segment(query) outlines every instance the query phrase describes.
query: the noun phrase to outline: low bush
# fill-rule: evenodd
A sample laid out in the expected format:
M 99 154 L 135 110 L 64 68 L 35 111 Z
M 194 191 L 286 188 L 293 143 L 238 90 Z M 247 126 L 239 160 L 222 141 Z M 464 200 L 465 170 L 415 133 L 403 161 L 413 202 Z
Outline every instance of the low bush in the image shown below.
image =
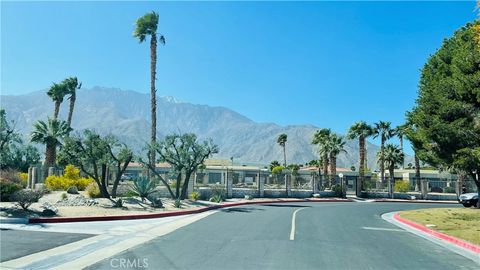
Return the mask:
M 176 208 L 180 208 L 181 206 L 181 201 L 178 199 L 176 199 L 174 203 L 174 207 Z
M 12 201 L 15 201 L 22 209 L 27 210 L 33 203 L 38 202 L 39 199 L 43 196 L 43 192 L 41 191 L 26 189 L 21 189 L 23 190 L 16 191 L 12 196 Z
M 4 179 L 0 179 L 0 201 L 10 201 L 12 195 L 16 192 L 22 189 L 22 185 Z
M 456 191 L 455 187 L 446 187 L 443 189 L 444 193 L 456 193 Z
M 401 180 L 403 181 L 396 181 L 394 184 L 394 192 L 399 192 L 404 193 L 408 192 L 410 188 L 409 181 L 405 181 Z
M 66 200 L 68 197 L 67 193 L 62 193 L 61 198 L 62 200 Z
M 22 186 L 25 188 L 27 187 L 28 183 L 28 173 L 24 173 L 20 172 L 19 174 L 18 172 L 18 175 L 22 182 Z
M 52 190 L 66 190 L 72 186 L 76 186 L 78 190 L 82 191 L 86 189 L 86 187 L 94 181 L 93 179 L 89 178 L 84 178 L 80 177 L 80 170 L 72 165 L 67 165 L 62 176 L 51 175 L 46 178 L 45 183 L 48 188 Z
M 200 197 L 200 193 L 198 192 L 194 192 L 196 191 L 192 192 L 189 194 L 189 199 L 195 201 L 197 201 Z
M 92 182 L 85 189 L 87 193 L 90 198 L 99 198 L 101 197 L 101 193 L 99 188 L 97 184 L 98 183 Z
M 216 197 L 220 198 L 220 201 L 222 201 L 226 199 L 226 191 L 223 185 L 213 185 L 211 188 L 211 199 L 212 197 Z
M 131 191 L 135 192 L 142 200 L 142 202 L 145 202 L 145 200 L 149 195 L 153 193 L 157 185 L 156 181 L 147 177 L 138 177 L 133 179 L 133 184 L 131 188 Z
M 331 188 L 331 189 L 334 193 L 336 197 L 343 197 L 344 191 L 344 187 L 343 189 L 341 185 L 333 185 Z
M 213 202 L 220 203 L 224 200 L 223 199 L 220 195 L 213 195 L 210 199 L 209 201 Z
M 27 175 L 25 181 L 24 178 L 25 174 L 24 174 L 12 169 L 8 169 L 4 170 L 1 170 L 0 173 L 0 179 L 1 179 L 17 184 L 21 185 L 22 187 L 26 187 L 28 183 L 28 174 L 25 175 Z

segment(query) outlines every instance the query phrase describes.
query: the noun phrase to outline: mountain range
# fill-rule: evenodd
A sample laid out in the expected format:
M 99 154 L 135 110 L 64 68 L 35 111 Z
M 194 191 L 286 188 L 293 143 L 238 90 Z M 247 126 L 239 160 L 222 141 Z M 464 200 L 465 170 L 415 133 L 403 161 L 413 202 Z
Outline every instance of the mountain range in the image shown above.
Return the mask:
M 317 147 L 310 144 L 314 132 L 320 128 L 312 125 L 296 125 L 282 126 L 272 123 L 258 123 L 234 111 L 224 107 L 216 107 L 180 102 L 172 97 L 159 97 L 157 107 L 157 134 L 159 138 L 172 133 L 196 133 L 199 139 L 212 138 L 221 151 L 212 158 L 221 158 L 228 159 L 233 156 L 235 164 L 268 164 L 274 160 L 283 161 L 283 153 L 281 147 L 276 143 L 276 139 L 279 134 L 284 133 L 288 135 L 286 150 L 288 163 L 302 164 L 313 159 L 318 159 Z M 150 98 L 148 94 L 114 88 L 95 87 L 90 89 L 82 89 L 78 91 L 72 125 L 75 130 L 92 129 L 102 134 L 112 134 L 131 147 L 135 152 L 140 153 L 145 145 L 149 141 L 150 127 Z M 1 95 L 1 106 L 7 111 L 7 117 L 15 122 L 15 126 L 18 131 L 26 136 L 31 132 L 33 123 L 40 119 L 44 120 L 53 114 L 53 103 L 44 90 L 22 95 Z M 337 167 L 343 167 L 358 166 L 358 141 L 347 141 L 345 148 L 347 152 L 339 155 Z M 368 167 L 376 168 L 376 154 L 379 149 L 377 145 L 367 142 Z M 69 101 L 65 99 L 60 110 L 60 119 L 66 119 Z

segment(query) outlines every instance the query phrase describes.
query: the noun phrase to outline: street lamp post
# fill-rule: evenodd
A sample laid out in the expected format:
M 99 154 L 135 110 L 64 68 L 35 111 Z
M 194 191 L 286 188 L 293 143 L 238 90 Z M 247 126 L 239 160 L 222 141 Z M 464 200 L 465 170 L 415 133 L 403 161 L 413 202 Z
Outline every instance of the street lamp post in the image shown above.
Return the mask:
M 346 186 L 344 182 L 344 177 L 343 173 L 341 173 L 339 174 L 341 185 L 342 197 L 345 197 L 346 195 Z

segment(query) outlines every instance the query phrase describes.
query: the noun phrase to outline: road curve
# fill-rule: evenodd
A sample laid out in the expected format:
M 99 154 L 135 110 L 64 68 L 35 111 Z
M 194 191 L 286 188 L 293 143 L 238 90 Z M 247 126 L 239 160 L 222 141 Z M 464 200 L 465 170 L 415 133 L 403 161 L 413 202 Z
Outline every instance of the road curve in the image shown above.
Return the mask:
M 284 269 L 477 269 L 479 265 L 472 261 L 435 244 L 392 225 L 381 218 L 383 213 L 401 210 L 436 207 L 455 207 L 451 205 L 400 203 L 291 203 L 281 204 L 243 206 L 220 210 L 215 214 L 165 235 L 104 260 L 86 269 L 118 269 L 122 261 L 127 262 L 122 269 Z M 292 229 L 292 214 L 300 208 L 305 208 L 296 214 L 294 234 L 294 240 L 290 240 Z

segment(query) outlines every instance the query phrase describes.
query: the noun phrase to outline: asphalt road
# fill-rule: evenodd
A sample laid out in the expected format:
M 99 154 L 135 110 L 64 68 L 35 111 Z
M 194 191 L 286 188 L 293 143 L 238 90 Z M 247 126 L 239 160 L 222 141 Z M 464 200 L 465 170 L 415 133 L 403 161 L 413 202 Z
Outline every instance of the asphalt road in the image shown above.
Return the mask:
M 420 237 L 405 231 L 381 219 L 381 214 L 391 211 L 432 207 L 452 207 L 452 205 L 443 205 L 400 203 L 300 203 L 296 204 L 280 204 L 247 206 L 225 209 L 164 236 L 116 255 L 89 267 L 88 269 L 383 269 L 480 269 L 474 262 Z M 296 213 L 294 240 L 291 240 L 292 215 L 294 211 L 301 208 L 305 208 Z
M 88 234 L 64 233 L 46 232 L 15 230 L 4 230 L 3 228 L 0 232 L 0 262 L 3 262 L 53 248 L 84 239 L 93 236 Z

